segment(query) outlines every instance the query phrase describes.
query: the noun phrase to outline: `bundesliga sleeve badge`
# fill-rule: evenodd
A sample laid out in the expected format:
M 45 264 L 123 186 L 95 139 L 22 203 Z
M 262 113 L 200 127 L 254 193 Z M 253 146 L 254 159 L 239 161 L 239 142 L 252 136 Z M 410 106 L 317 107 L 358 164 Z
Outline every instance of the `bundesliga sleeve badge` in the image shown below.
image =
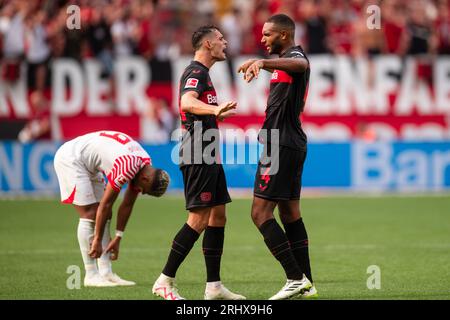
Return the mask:
M 199 80 L 194 78 L 188 78 L 186 82 L 185 88 L 197 88 L 197 87 Z

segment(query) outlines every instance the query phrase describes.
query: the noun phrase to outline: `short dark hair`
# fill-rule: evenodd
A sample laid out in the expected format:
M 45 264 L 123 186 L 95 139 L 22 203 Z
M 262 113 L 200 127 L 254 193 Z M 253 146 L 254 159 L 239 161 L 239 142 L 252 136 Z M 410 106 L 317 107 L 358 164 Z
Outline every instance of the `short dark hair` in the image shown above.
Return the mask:
M 293 32 L 295 31 L 295 24 L 293 20 L 288 16 L 284 14 L 277 14 L 272 16 L 266 21 L 269 23 L 273 23 L 278 26 L 289 30 Z
M 197 51 L 201 46 L 201 42 L 206 35 L 216 30 L 220 31 L 217 26 L 211 25 L 204 25 L 206 26 L 202 26 L 195 30 L 192 36 L 192 46 L 195 51 Z
M 170 180 L 170 178 L 167 172 L 161 169 L 157 169 L 154 175 L 154 178 L 152 183 L 151 190 L 150 194 L 156 197 L 160 197 L 161 196 L 165 193 L 168 187 Z

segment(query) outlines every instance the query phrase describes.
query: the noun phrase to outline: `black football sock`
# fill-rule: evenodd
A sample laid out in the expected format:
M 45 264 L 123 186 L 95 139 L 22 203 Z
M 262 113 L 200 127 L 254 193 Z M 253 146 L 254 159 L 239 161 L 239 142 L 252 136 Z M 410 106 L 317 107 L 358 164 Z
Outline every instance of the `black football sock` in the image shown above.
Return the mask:
M 275 219 L 269 219 L 260 226 L 259 229 L 264 238 L 265 243 L 275 258 L 279 261 L 283 268 L 286 274 L 287 279 L 291 279 L 296 280 L 302 279 L 303 275 L 302 271 L 298 265 L 292 252 L 290 248 L 288 240 L 283 230 L 279 225 Z
M 308 279 L 313 282 L 311 271 L 309 256 L 308 242 L 308 238 L 305 226 L 301 217 L 299 220 L 289 223 L 284 224 L 285 231 L 290 244 L 291 249 L 298 264 L 305 274 Z
M 223 249 L 224 241 L 224 227 L 216 227 L 208 226 L 205 231 L 204 234 L 202 246 L 203 246 L 203 252 L 205 260 L 207 275 L 207 282 L 220 281 L 220 266 Z
M 188 254 L 199 237 L 199 233 L 193 229 L 186 223 L 180 230 L 175 237 L 172 243 L 172 247 L 166 264 L 164 268 L 162 273 L 170 277 L 175 277 L 177 270 Z

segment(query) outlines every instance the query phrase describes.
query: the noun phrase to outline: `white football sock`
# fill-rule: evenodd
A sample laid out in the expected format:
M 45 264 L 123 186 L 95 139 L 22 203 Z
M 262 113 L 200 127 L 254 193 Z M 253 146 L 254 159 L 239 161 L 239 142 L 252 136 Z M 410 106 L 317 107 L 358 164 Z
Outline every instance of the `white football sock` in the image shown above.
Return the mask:
M 77 231 L 77 235 L 80 249 L 82 256 L 86 272 L 86 276 L 90 276 L 98 273 L 98 271 L 95 259 L 92 259 L 88 254 L 90 250 L 90 246 L 93 239 L 94 233 L 95 221 L 88 219 L 80 218 Z
M 98 265 L 100 274 L 103 276 L 109 273 L 112 273 L 112 264 L 110 258 L 110 253 L 108 253 L 104 252 L 98 260 Z M 102 240 L 102 246 L 103 250 L 105 250 L 111 240 L 110 232 L 110 228 L 111 220 L 107 220 L 105 226 L 104 232 Z

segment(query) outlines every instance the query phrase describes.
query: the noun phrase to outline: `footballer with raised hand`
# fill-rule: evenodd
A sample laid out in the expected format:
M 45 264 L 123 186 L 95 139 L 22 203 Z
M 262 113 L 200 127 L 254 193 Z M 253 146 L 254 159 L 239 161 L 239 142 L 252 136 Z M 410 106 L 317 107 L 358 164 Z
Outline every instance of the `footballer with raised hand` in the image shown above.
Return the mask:
M 258 77 L 261 69 L 271 72 L 270 91 L 267 104 L 265 121 L 262 127 L 266 134 L 259 134 L 259 140 L 264 146 L 263 155 L 258 164 L 255 181 L 253 202 L 251 212 L 252 219 L 264 238 L 266 245 L 284 269 L 287 279 L 285 286 L 269 299 L 275 300 L 286 299 L 300 296 L 305 298 L 317 296 L 317 290 L 313 285 L 309 258 L 307 233 L 300 213 L 300 196 L 302 172 L 307 150 L 307 139 L 300 122 L 300 115 L 303 110 L 308 90 L 310 71 L 309 61 L 300 45 L 296 46 L 294 41 L 295 25 L 291 18 L 283 14 L 278 14 L 269 18 L 263 26 L 261 42 L 266 46 L 269 54 L 277 54 L 279 58 L 269 59 L 254 59 L 246 61 L 237 71 L 244 73 L 244 80 L 249 82 Z M 284 229 L 276 221 L 273 214 L 277 206 Z M 278 139 L 270 139 L 275 135 Z

